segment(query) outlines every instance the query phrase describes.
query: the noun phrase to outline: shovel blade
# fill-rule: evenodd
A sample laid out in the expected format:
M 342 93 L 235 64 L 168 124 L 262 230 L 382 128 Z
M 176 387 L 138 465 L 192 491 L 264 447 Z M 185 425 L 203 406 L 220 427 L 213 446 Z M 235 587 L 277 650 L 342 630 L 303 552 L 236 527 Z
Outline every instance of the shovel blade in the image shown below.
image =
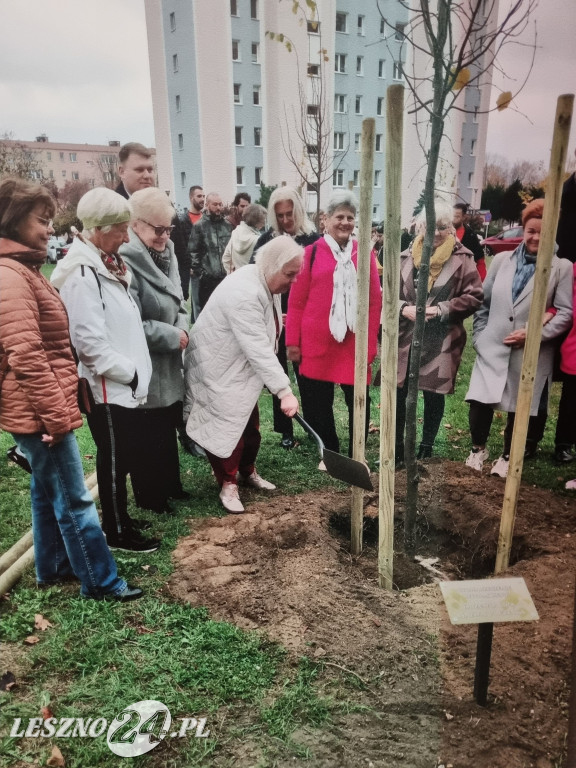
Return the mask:
M 373 491 L 373 486 L 371 481 L 368 467 L 363 463 L 324 448 L 323 453 L 323 460 L 327 470 L 328 474 L 334 478 L 354 486 L 362 488 L 369 491 Z

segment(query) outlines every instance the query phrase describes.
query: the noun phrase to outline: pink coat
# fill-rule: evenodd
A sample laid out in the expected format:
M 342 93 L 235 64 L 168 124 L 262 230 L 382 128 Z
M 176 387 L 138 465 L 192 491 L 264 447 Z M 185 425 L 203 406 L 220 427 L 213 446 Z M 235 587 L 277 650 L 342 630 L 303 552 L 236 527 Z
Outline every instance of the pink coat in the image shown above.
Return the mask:
M 286 323 L 286 346 L 298 346 L 301 350 L 300 373 L 309 378 L 343 384 L 354 384 L 355 335 L 348 330 L 343 342 L 337 342 L 329 331 L 329 316 L 332 302 L 333 286 L 333 276 L 336 264 L 333 254 L 325 240 L 321 239 L 306 248 L 301 272 L 291 288 Z M 370 365 L 377 354 L 377 338 L 380 321 L 382 296 L 375 257 L 370 257 L 370 286 L 367 382 L 370 383 L 371 374 Z M 357 241 L 353 241 L 352 262 L 357 266 Z M 310 263 L 313 249 L 316 249 L 312 267 Z
M 561 347 L 561 362 L 560 367 L 562 371 L 570 375 L 576 375 L 576 264 L 574 264 L 574 276 L 573 299 L 573 303 L 574 321 L 571 329 Z

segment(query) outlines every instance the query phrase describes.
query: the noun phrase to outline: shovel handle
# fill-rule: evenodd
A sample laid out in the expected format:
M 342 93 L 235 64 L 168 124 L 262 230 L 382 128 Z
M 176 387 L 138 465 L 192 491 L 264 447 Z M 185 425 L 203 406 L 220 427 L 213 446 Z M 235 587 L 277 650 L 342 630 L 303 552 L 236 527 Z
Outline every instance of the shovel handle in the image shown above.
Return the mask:
M 323 458 L 324 444 L 320 437 L 305 420 L 301 417 L 299 413 L 296 413 L 293 418 L 315 441 L 317 444 L 320 452 L 321 458 Z

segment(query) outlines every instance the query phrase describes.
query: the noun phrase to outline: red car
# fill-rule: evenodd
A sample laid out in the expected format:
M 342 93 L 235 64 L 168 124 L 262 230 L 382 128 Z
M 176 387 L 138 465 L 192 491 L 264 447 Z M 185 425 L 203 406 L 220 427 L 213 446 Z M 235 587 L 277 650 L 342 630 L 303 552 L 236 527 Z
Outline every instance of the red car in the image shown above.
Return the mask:
M 523 226 L 517 226 L 502 231 L 498 234 L 487 238 L 481 241 L 481 244 L 484 248 L 487 256 L 495 255 L 503 251 L 512 251 L 523 242 Z

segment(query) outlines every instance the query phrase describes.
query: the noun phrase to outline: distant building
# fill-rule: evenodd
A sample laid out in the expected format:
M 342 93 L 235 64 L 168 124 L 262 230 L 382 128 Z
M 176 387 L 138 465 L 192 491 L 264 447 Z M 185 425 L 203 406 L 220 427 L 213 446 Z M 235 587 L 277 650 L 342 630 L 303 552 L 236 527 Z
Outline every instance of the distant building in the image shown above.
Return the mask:
M 315 210 L 317 191 L 323 205 L 334 188 L 359 188 L 362 119 L 376 118 L 376 144 L 373 197 L 373 219 L 384 218 L 386 88 L 402 81 L 414 49 L 405 43 L 403 32 L 409 23 L 409 10 L 397 0 L 362 3 L 351 0 L 317 0 L 318 15 L 312 23 L 292 11 L 293 3 L 274 0 L 213 0 L 204 3 L 191 0 L 145 0 L 159 183 L 182 208 L 188 204 L 188 188 L 200 183 L 206 191 L 218 191 L 228 203 L 239 190 L 258 196 L 260 181 L 268 185 L 287 184 L 302 187 L 309 211 Z M 479 203 L 474 156 L 483 156 L 485 136 L 478 124 L 484 119 L 477 116 L 478 123 L 458 116 L 449 127 L 451 141 L 447 141 L 443 169 L 447 190 L 477 207 Z M 297 137 L 302 127 L 302 102 L 312 122 L 319 109 L 329 111 L 328 176 L 318 191 L 307 155 L 315 146 Z M 414 116 L 405 114 L 403 221 L 408 221 L 423 187 L 424 155 L 415 135 Z M 291 139 L 294 151 L 292 163 L 285 152 Z M 284 40 L 272 39 L 266 32 L 282 34 Z
M 47 135 L 40 135 L 33 141 L 26 141 L 2 139 L 2 144 L 17 146 L 23 146 L 37 157 L 41 170 L 35 175 L 38 179 L 42 178 L 52 180 L 60 190 L 67 181 L 87 181 L 93 186 L 113 185 L 117 178 L 119 141 L 112 141 L 102 145 L 57 143 L 49 141 Z

